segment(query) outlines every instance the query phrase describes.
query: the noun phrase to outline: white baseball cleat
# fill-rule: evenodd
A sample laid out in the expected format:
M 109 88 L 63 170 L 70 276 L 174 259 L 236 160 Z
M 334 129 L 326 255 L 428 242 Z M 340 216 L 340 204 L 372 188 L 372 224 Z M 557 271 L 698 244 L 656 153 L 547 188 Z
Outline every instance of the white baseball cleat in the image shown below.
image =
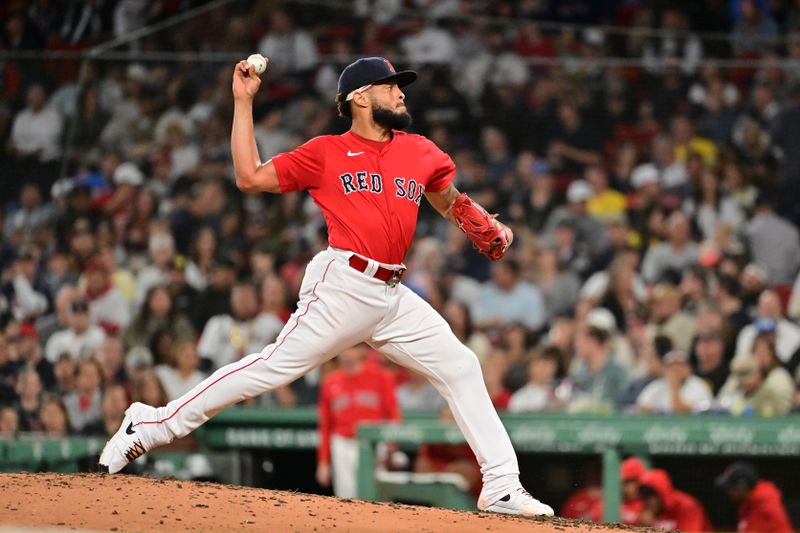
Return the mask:
M 553 516 L 554 512 L 552 508 L 531 496 L 524 488 L 520 487 L 510 493 L 488 505 L 480 497 L 478 503 L 478 508 L 482 511 L 530 517 L 541 516 Z
M 156 409 L 138 402 L 132 404 L 126 411 L 121 425 L 117 432 L 108 440 L 100 456 L 99 464 L 107 468 L 109 473 L 113 474 L 119 472 L 128 464 L 148 451 L 142 437 L 143 425 L 136 428 L 132 427 Z

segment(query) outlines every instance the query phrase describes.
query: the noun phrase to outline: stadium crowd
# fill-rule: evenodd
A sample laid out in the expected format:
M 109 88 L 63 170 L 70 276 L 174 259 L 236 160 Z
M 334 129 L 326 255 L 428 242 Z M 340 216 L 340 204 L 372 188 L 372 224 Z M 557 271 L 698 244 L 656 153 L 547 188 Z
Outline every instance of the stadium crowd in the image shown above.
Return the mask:
M 336 116 L 333 99 L 339 69 L 357 55 L 381 55 L 419 70 L 422 78 L 406 91 L 415 131 L 427 135 L 452 156 L 457 166 L 456 184 L 512 226 L 516 239 L 506 259 L 493 265 L 473 250 L 465 236 L 424 206 L 404 282 L 427 299 L 480 359 L 496 408 L 517 411 L 696 413 L 773 416 L 800 409 L 800 244 L 797 227 L 800 217 L 800 71 L 791 60 L 800 58 L 800 10 L 795 3 L 744 0 L 695 2 L 691 8 L 640 2 L 563 1 L 558 3 L 399 0 L 382 2 L 358 1 L 351 11 L 293 9 L 260 2 L 228 7 L 130 45 L 133 54 L 157 50 L 188 50 L 242 54 L 255 49 L 271 59 L 255 109 L 257 140 L 263 160 L 317 135 L 343 132 L 349 124 Z M 116 429 L 130 400 L 159 406 L 191 388 L 212 370 L 269 345 L 288 320 L 306 261 L 327 243 L 323 219 L 306 194 L 244 195 L 234 185 L 229 146 L 231 61 L 89 61 L 80 84 L 75 62 L 8 59 L 0 62 L 0 123 L 2 202 L 0 206 L 0 437 L 28 431 L 49 434 L 105 434 Z M 4 50 L 77 50 L 120 36 L 194 4 L 161 0 L 62 4 L 33 0 L 5 3 L 0 44 Z M 441 399 L 427 382 L 373 357 L 393 373 L 400 409 L 441 409 Z M 327 366 L 254 402 L 279 406 L 315 405 Z M 574 24 L 600 21 L 621 30 L 656 29 L 649 34 Z M 723 69 L 709 59 L 758 60 Z M 623 65 L 596 62 L 610 55 L 631 60 Z

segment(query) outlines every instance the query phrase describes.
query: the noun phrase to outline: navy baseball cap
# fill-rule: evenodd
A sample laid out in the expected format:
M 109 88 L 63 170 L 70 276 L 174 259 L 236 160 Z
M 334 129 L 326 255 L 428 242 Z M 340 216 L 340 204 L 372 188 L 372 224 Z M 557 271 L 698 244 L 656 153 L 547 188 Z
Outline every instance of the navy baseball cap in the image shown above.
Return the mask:
M 417 79 L 418 73 L 409 70 L 397 72 L 390 62 L 386 59 L 381 57 L 367 57 L 358 60 L 345 67 L 338 80 L 336 102 L 342 102 L 346 100 L 348 94 L 357 89 L 366 85 L 391 82 L 395 83 L 400 87 L 410 84 Z

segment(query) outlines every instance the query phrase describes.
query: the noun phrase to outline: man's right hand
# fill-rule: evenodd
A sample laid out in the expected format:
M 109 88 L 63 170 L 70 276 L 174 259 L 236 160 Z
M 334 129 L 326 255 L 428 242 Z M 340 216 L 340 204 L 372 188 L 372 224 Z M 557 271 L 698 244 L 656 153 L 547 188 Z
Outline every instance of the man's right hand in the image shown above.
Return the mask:
M 331 472 L 331 467 L 329 463 L 320 463 L 317 468 L 316 475 L 317 482 L 324 487 L 330 486 L 331 482 L 332 473 Z
M 245 60 L 241 60 L 234 68 L 232 90 L 234 99 L 239 100 L 252 101 L 259 89 L 261 83 L 261 79 L 255 72 L 255 68 Z M 268 64 L 268 58 L 265 58 Z

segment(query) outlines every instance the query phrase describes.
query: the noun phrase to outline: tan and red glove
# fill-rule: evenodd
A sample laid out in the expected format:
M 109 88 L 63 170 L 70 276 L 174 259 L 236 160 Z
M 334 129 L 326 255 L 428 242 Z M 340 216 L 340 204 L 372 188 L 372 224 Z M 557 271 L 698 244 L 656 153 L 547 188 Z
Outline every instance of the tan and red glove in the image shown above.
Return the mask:
M 511 232 L 506 226 L 496 220 L 496 214 L 490 215 L 484 208 L 472 201 L 466 193 L 461 193 L 451 207 L 452 216 L 457 225 L 467 236 L 478 251 L 493 261 L 497 261 L 503 257 L 513 239 Z

